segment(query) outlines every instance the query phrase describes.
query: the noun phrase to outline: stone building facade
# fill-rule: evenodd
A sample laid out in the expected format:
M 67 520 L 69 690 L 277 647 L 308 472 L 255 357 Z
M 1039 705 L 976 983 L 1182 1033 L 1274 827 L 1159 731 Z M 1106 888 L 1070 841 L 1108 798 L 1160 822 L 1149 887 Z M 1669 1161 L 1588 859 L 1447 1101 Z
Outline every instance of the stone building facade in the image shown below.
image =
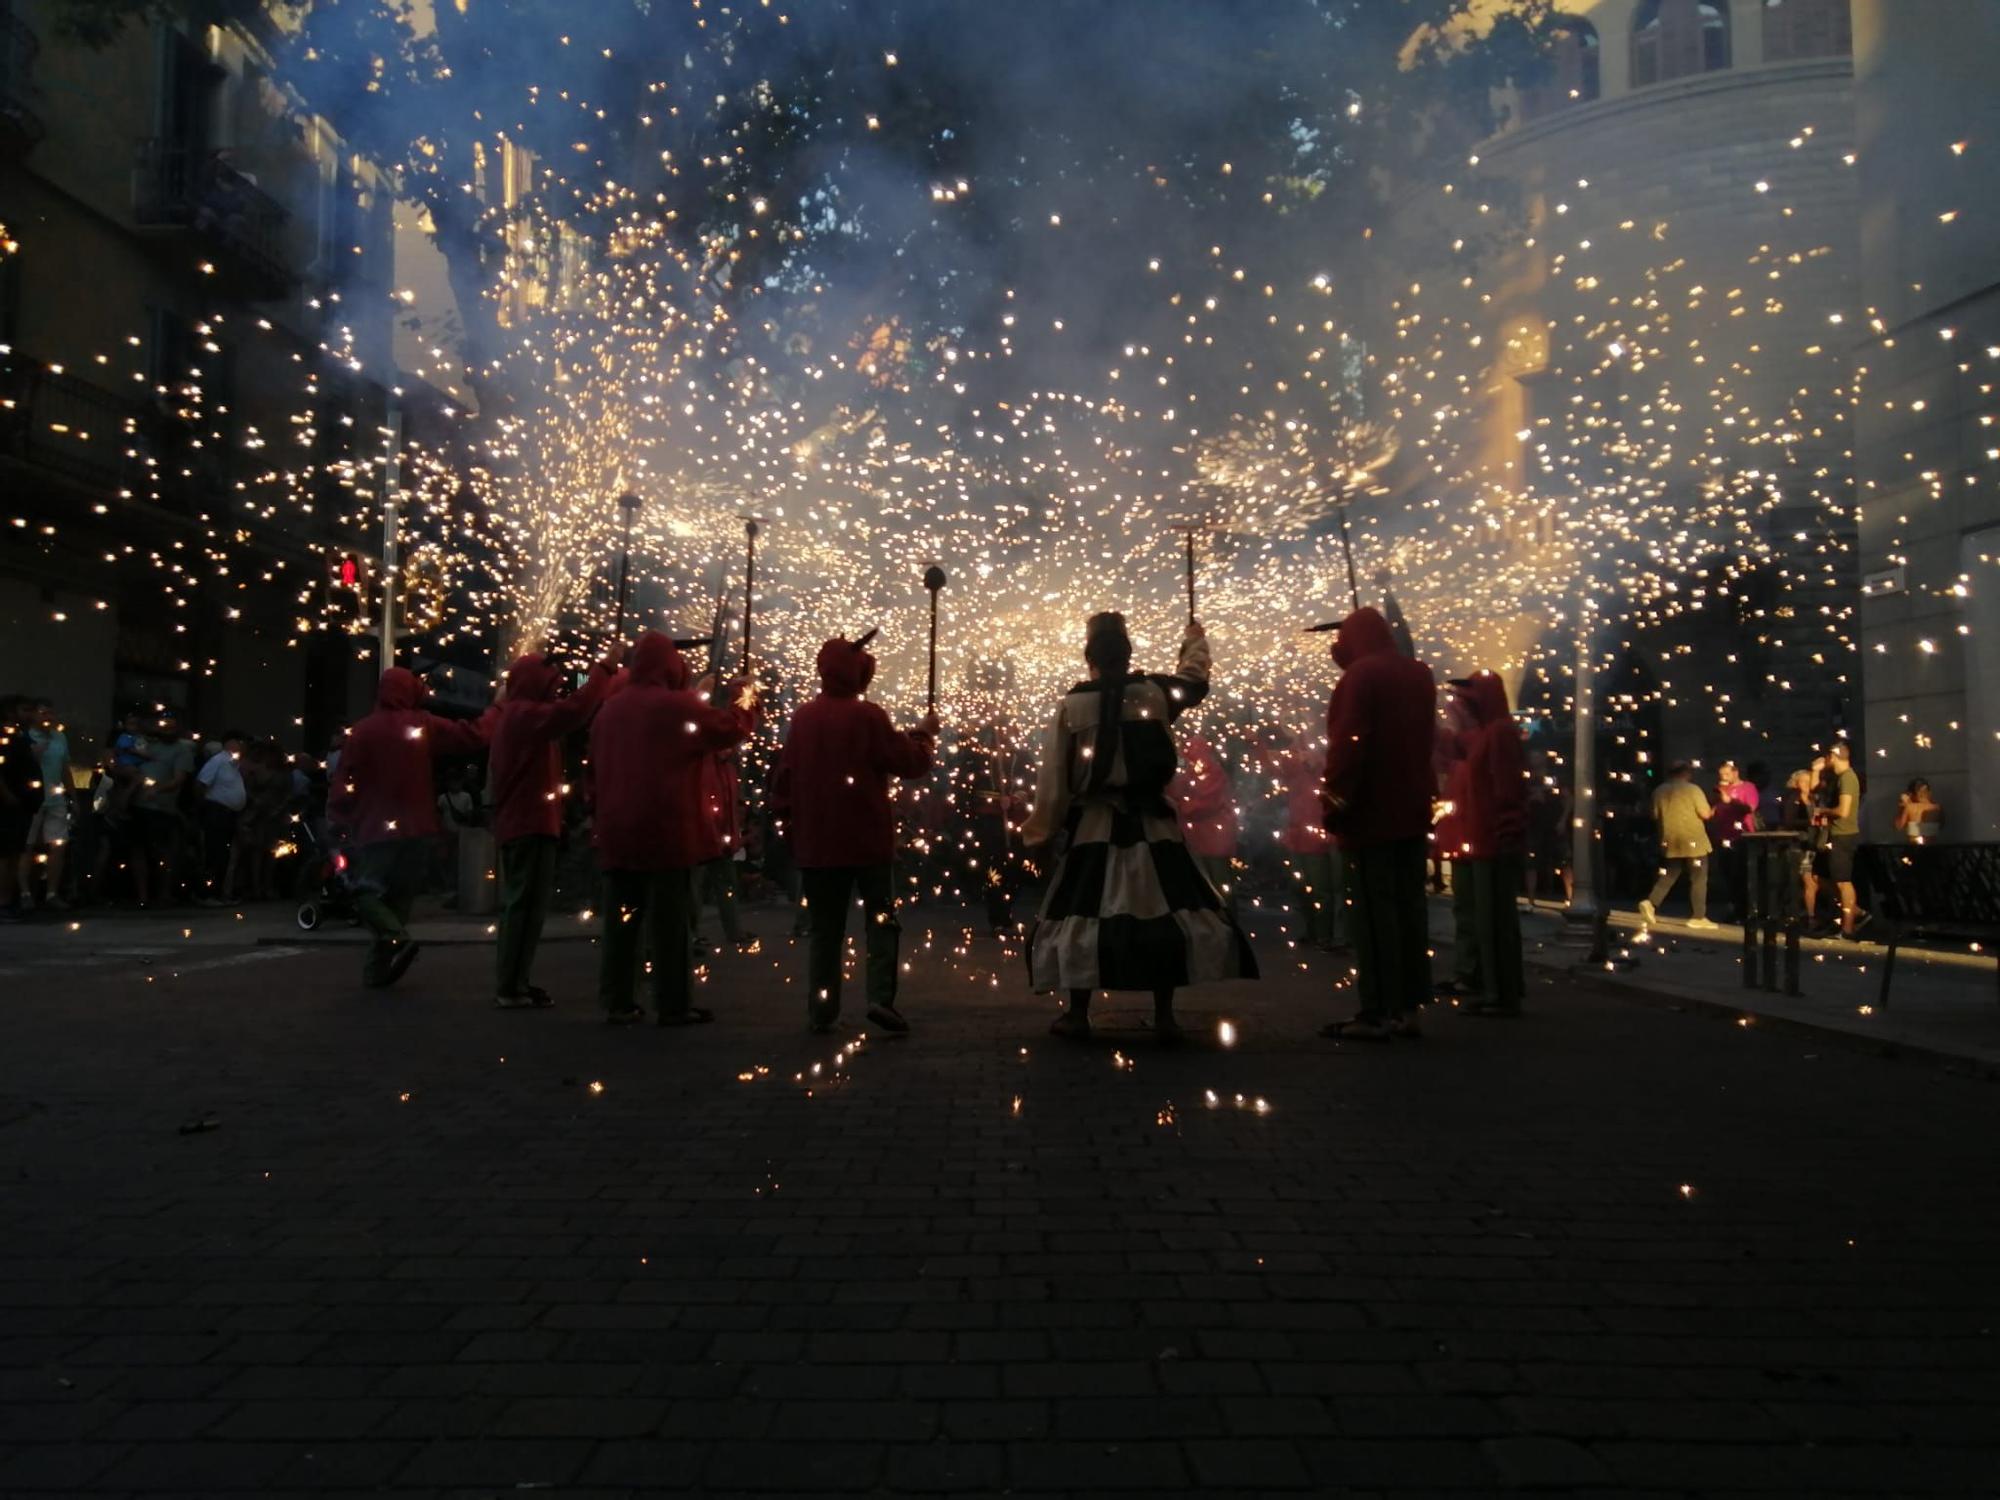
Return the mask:
M 1548 486 L 1613 488 L 1658 458 L 1658 486 L 1696 493 L 1726 465 L 1758 532 L 1739 549 L 1767 559 L 1725 587 L 1706 565 L 1695 565 L 1639 627 L 1607 630 L 1598 643 L 1605 763 L 1636 792 L 1664 760 L 1762 762 L 1774 782 L 1813 748 L 1852 728 L 1855 596 L 1848 343 L 1828 317 L 1856 309 L 1854 110 L 1848 0 L 1577 0 L 1547 73 L 1498 101 L 1505 122 L 1451 185 L 1452 218 L 1413 212 L 1400 250 L 1440 283 L 1460 270 L 1437 252 L 1461 240 L 1484 259 L 1452 312 L 1480 337 L 1443 356 L 1469 378 L 1465 470 L 1520 500 L 1501 534 L 1517 554 L 1548 545 Z M 1531 618 L 1497 623 L 1489 659 L 1543 633 L 1542 668 L 1523 684 L 1523 697 L 1563 718 L 1570 689 L 1559 626 Z M 1512 222 L 1481 251 L 1482 209 Z
M 2000 9 L 1984 0 L 1855 0 L 1862 291 L 1870 316 L 1858 358 L 1862 396 L 1857 420 L 1866 764 L 1870 832 L 1889 838 L 1898 794 L 1914 778 L 1929 779 L 1944 813 L 1945 840 L 2000 840 L 2000 96 L 1992 72 L 2000 51 Z
M 95 745 L 117 714 L 133 706 L 173 706 L 210 734 L 229 726 L 320 749 L 371 676 L 368 644 L 324 629 L 323 545 L 352 497 L 316 493 L 311 511 L 259 502 L 253 481 L 279 467 L 325 465 L 374 441 L 386 398 L 393 265 L 388 197 L 377 171 L 345 146 L 330 122 L 301 111 L 277 85 L 258 8 L 234 6 L 229 25 L 134 21 L 101 51 L 60 41 L 41 0 L 0 0 L 0 494 L 0 633 L 9 643 L 6 689 L 52 696 L 80 744 Z

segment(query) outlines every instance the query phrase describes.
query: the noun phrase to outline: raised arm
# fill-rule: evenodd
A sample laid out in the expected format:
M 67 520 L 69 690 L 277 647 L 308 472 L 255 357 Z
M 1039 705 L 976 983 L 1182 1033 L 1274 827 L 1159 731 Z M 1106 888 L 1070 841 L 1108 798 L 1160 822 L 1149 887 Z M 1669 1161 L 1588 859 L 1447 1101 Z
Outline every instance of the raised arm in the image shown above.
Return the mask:
M 434 757 L 474 753 L 486 748 L 492 729 L 495 716 L 490 710 L 478 720 L 456 720 L 426 713 L 421 718 L 421 731 Z
M 928 728 L 921 728 L 906 732 L 896 730 L 886 712 L 873 705 L 875 712 L 869 716 L 870 750 L 876 768 L 888 774 L 907 779 L 927 775 L 934 764 L 935 736 Z
M 1211 661 L 1210 649 L 1203 629 L 1198 622 L 1190 621 L 1182 641 L 1175 674 L 1156 679 L 1166 696 L 1170 721 L 1205 698 L 1209 685 Z

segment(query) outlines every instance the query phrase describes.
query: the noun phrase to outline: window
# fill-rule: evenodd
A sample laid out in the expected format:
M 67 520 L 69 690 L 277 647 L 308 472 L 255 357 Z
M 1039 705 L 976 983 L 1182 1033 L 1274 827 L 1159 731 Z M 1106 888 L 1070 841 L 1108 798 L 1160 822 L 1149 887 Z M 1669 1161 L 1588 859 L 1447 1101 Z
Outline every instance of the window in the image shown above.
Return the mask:
M 1538 119 L 1566 107 L 1595 100 L 1600 96 L 1600 64 L 1599 39 L 1595 27 L 1579 17 L 1557 16 L 1551 25 L 1547 73 L 1537 81 L 1520 89 L 1523 120 Z
M 1766 62 L 1847 56 L 1852 54 L 1851 0 L 1765 0 L 1762 23 L 1764 56 Z
M 1632 82 L 1636 88 L 1708 72 L 1724 70 L 1730 66 L 1730 40 L 1728 12 L 1723 0 L 1643 0 L 1636 14 L 1632 43 Z

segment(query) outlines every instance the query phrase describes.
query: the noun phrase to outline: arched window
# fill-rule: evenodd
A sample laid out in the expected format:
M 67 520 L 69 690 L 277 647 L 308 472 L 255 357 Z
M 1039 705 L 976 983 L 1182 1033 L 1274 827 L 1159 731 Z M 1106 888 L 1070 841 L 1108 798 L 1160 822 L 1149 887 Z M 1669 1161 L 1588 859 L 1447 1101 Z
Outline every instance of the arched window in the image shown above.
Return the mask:
M 1600 62 L 1598 33 L 1592 23 L 1577 17 L 1557 16 L 1551 24 L 1547 74 L 1537 82 L 1520 90 L 1522 115 L 1525 120 L 1535 120 L 1563 108 L 1597 99 L 1600 94 Z
M 1763 16 L 1763 55 L 1767 62 L 1814 58 L 1847 56 L 1852 54 L 1852 28 L 1850 0 L 1765 0 Z
M 1632 44 L 1632 83 L 1637 88 L 1730 67 L 1730 35 L 1726 0 L 1644 0 L 1636 13 Z

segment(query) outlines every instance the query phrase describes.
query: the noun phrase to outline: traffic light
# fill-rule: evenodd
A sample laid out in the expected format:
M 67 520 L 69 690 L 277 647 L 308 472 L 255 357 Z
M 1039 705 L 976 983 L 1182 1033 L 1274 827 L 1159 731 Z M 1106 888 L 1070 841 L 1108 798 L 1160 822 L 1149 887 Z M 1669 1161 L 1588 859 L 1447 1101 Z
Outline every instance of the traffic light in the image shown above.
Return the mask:
M 368 617 L 370 576 L 366 560 L 360 553 L 340 551 L 327 554 L 326 580 L 328 613 L 335 623 L 335 628 L 352 629 Z

